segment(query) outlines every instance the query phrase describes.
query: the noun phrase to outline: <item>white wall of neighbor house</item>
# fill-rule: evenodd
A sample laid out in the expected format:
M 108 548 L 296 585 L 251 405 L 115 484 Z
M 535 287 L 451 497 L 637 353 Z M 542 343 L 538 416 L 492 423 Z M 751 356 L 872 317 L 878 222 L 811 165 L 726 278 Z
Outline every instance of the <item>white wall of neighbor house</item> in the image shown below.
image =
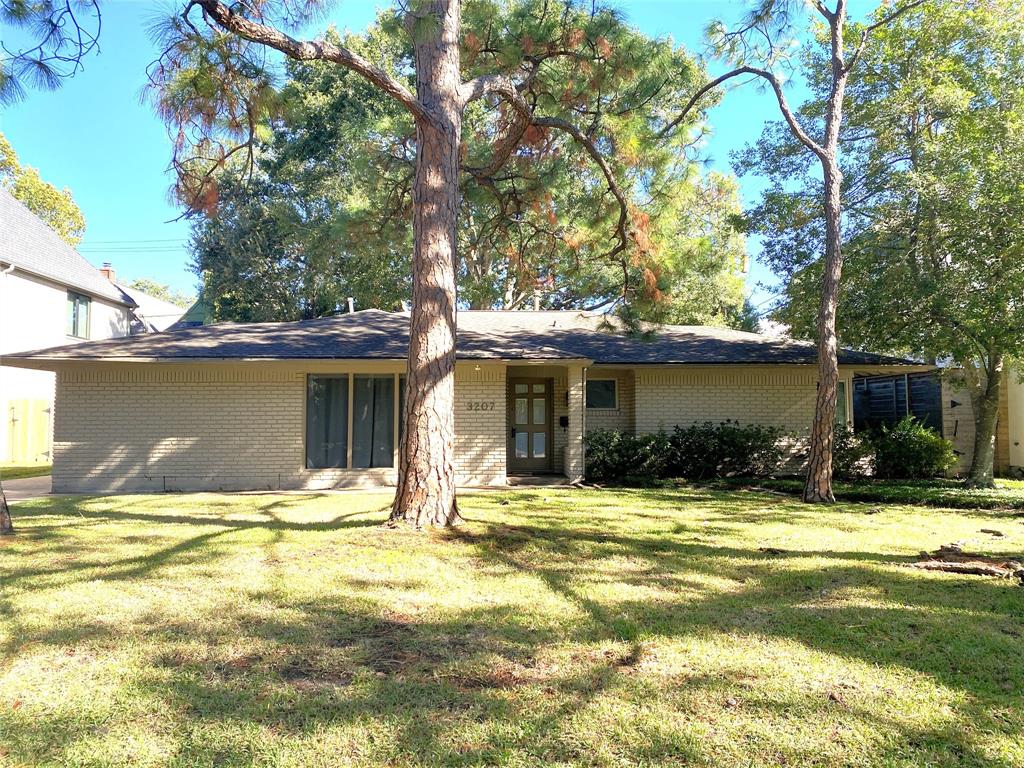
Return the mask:
M 968 471 L 973 457 L 975 434 L 975 423 L 970 393 L 961 385 L 947 376 L 943 376 L 941 383 L 941 394 L 943 406 L 943 436 L 952 443 L 957 456 L 957 463 L 949 473 L 956 475 L 964 475 Z
M 67 335 L 67 305 L 68 287 L 16 269 L 0 278 L 0 355 L 28 351 L 78 342 L 82 340 Z M 0 373 L 0 462 L 13 458 L 46 461 L 50 460 L 53 402 L 56 378 L 52 372 L 20 369 L 2 366 Z M 127 307 L 91 296 L 89 318 L 89 339 L 102 339 L 125 336 L 129 331 L 129 313 Z M 31 419 L 38 424 L 26 431 L 25 419 Z M 30 458 L 25 451 L 24 441 L 31 443 Z M 44 429 L 45 439 L 39 436 L 39 428 Z M 37 422 L 41 419 L 48 422 L 40 427 Z
M 398 363 L 322 364 L 164 364 L 138 365 L 101 364 L 69 367 L 58 375 L 53 478 L 54 492 L 71 492 L 227 490 L 297 488 L 311 489 L 389 485 L 396 482 L 396 467 L 365 469 L 306 469 L 306 383 L 308 374 L 367 373 L 398 376 L 405 368 Z M 463 485 L 501 484 L 505 482 L 505 378 L 503 365 L 460 365 L 456 368 L 456 480 Z
M 994 472 L 999 475 L 1024 476 L 1024 385 L 1016 369 L 1011 368 L 1006 372 L 1001 394 L 995 440 Z M 943 412 L 943 435 L 953 443 L 958 459 L 951 473 L 964 476 L 969 470 L 974 453 L 975 421 L 972 399 L 969 391 L 953 370 L 943 377 L 942 384 Z
M 1024 372 L 1016 369 L 1010 369 L 1007 381 L 1008 419 L 1008 440 L 1009 464 L 1012 471 L 1020 473 L 1024 471 L 1024 382 L 1021 378 Z

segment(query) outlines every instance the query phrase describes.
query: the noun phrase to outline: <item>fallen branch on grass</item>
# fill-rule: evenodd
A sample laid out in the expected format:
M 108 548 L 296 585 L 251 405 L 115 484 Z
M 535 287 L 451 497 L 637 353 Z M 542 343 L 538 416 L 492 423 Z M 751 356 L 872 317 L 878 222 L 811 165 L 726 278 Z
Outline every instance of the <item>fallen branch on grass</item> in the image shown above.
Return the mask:
M 909 567 L 925 570 L 940 571 L 964 574 L 988 576 L 1000 578 L 1017 578 L 1024 586 L 1024 565 L 1019 561 L 1004 557 L 990 556 L 978 553 L 966 552 L 958 544 L 942 545 L 936 552 L 921 552 L 922 561 L 908 564 Z

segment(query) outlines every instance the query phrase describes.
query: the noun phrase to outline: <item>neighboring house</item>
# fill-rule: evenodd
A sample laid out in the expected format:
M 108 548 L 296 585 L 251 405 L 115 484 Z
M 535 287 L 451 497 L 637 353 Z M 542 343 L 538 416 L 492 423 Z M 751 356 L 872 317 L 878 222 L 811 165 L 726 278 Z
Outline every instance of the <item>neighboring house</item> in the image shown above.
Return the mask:
M 150 298 L 137 293 L 135 299 L 112 282 L 113 273 L 106 264 L 103 271 L 97 270 L 44 223 L 5 190 L 0 187 L 0 355 L 51 346 L 121 337 L 151 329 L 152 322 L 138 313 Z M 4 366 L 0 368 L 0 461 L 39 462 L 50 461 L 55 376 L 52 372 L 26 370 Z
M 100 271 L 108 277 L 122 293 L 134 302 L 132 325 L 131 332 L 133 336 L 142 333 L 153 333 L 167 330 L 178 323 L 186 312 L 186 308 L 182 307 L 145 293 L 133 287 L 115 282 L 115 273 L 108 263 Z
M 1005 421 L 1001 415 L 997 438 L 997 457 L 1001 447 L 1005 443 L 1007 460 L 1006 473 L 1019 477 L 1024 477 L 1024 370 L 1017 368 L 1011 368 L 1007 375 L 1006 397 L 1007 403 Z M 1005 430 L 1001 427 L 1005 423 Z
M 0 363 L 58 373 L 54 489 L 65 492 L 309 488 L 393 484 L 402 414 L 409 314 L 366 310 L 320 320 L 258 324 L 220 324 L 4 356 Z M 647 433 L 695 422 L 727 420 L 777 426 L 805 434 L 812 420 L 817 386 L 814 345 L 717 328 L 664 326 L 648 341 L 609 328 L 605 317 L 573 312 L 460 312 L 455 388 L 457 477 L 461 485 L 503 485 L 515 474 L 549 473 L 580 481 L 584 471 L 584 434 L 598 427 Z M 865 376 L 916 375 L 934 368 L 888 357 L 846 350 L 840 352 L 840 421 L 851 421 L 855 381 Z M 799 463 L 803 449 L 799 441 L 792 448 Z

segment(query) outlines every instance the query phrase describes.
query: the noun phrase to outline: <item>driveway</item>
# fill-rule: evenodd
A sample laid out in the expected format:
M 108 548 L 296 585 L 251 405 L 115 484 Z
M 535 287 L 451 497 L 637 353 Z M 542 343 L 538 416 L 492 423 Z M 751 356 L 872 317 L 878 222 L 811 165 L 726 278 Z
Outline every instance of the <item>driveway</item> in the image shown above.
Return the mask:
M 38 477 L 3 481 L 3 488 L 8 502 L 13 502 L 31 499 L 50 494 L 51 490 L 51 476 L 47 475 Z

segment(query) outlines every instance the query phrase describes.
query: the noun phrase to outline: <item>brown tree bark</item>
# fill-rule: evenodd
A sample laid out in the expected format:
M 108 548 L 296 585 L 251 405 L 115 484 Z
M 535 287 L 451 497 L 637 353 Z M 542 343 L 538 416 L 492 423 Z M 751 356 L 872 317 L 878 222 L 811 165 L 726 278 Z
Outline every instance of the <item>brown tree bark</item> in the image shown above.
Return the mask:
M 9 507 L 6 498 L 1 481 L 0 481 L 0 536 L 11 535 L 15 533 Z
M 834 430 L 838 393 L 838 344 L 836 328 L 836 319 L 842 263 L 840 220 L 841 216 L 841 173 L 833 158 L 828 162 L 822 161 L 824 173 L 826 226 L 826 249 L 817 326 L 818 333 L 817 346 L 818 381 L 814 419 L 811 427 L 807 475 L 802 500 L 811 503 L 833 503 L 835 499 L 832 487 Z
M 832 82 L 825 120 L 825 136 L 818 155 L 823 170 L 826 244 L 821 293 L 817 324 L 817 351 L 818 379 L 815 412 L 810 433 L 808 468 L 802 500 L 811 503 L 831 503 L 835 501 L 832 485 L 834 432 L 839 380 L 836 318 L 843 259 L 841 244 L 841 222 L 842 208 L 841 195 L 842 175 L 838 162 L 839 135 L 843 117 L 843 103 L 849 71 L 845 58 L 844 39 L 846 12 L 845 1 L 839 0 L 835 12 L 829 16 Z
M 973 456 L 966 483 L 968 487 L 979 488 L 994 488 L 994 462 L 996 431 L 1002 384 L 1004 363 L 1002 355 L 997 352 L 991 352 L 988 357 L 984 380 L 980 393 L 972 399 L 975 411 L 975 436 Z
M 417 155 L 413 194 L 414 241 L 413 286 L 404 435 L 400 445 L 398 485 L 390 519 L 392 524 L 404 522 L 418 527 L 451 525 L 458 522 L 454 464 L 454 379 L 456 328 L 456 234 L 458 199 L 459 152 L 462 107 L 459 52 L 460 4 L 457 0 L 434 0 L 428 12 L 439 21 L 430 31 L 413 30 L 418 99 L 427 116 L 417 119 Z

